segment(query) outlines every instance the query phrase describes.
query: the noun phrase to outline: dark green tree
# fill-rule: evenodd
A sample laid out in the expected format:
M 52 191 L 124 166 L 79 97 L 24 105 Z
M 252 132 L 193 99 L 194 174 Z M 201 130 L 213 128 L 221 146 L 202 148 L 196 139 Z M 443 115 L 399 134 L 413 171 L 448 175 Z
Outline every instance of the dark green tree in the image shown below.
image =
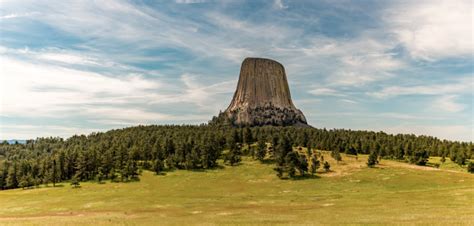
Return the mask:
M 470 173 L 474 173 L 474 162 L 470 161 L 467 166 L 467 171 Z
M 458 149 L 456 156 L 456 163 L 461 166 L 464 165 L 465 165 L 466 159 L 466 155 L 463 151 L 459 151 Z
M 50 177 L 51 177 L 50 180 L 53 184 L 53 187 L 55 187 L 55 185 L 58 180 L 58 170 L 57 166 L 56 159 L 53 159 L 52 163 L 52 167 L 50 171 L 51 172 Z
M 331 152 L 331 157 L 337 161 L 338 164 L 342 159 L 342 157 L 339 151 L 340 150 L 335 150 Z
M 267 150 L 267 146 L 266 145 L 265 140 L 261 139 L 258 141 L 257 148 L 255 155 L 258 160 L 262 162 L 264 159 L 266 155 Z
M 441 163 L 445 163 L 446 161 L 446 159 L 444 155 L 443 155 L 440 160 Z
M 161 173 L 163 170 L 163 164 L 162 160 L 158 159 L 155 159 L 153 163 L 153 170 L 157 175 Z
M 81 186 L 80 185 L 79 179 L 76 175 L 72 177 L 71 181 L 71 185 L 73 188 L 77 188 Z
M 311 175 L 314 175 L 320 166 L 320 160 L 319 162 L 318 157 L 316 153 L 313 153 L 311 156 L 309 166 L 309 173 L 310 171 Z
M 253 143 L 253 137 L 252 132 L 248 126 L 246 127 L 245 128 L 243 134 L 243 142 L 249 147 L 251 146 L 249 145 Z
M 325 161 L 323 166 L 325 171 L 328 172 L 330 171 L 330 164 L 326 161 Z
M 372 151 L 369 156 L 367 162 L 367 166 L 369 167 L 373 167 L 380 162 L 378 160 L 378 155 L 376 151 Z
M 424 166 L 428 162 L 429 154 L 427 150 L 421 149 L 423 150 L 419 150 L 413 151 L 410 159 L 410 163 L 415 163 L 413 164 Z
M 285 159 L 284 170 L 288 175 L 289 178 L 294 178 L 296 175 L 296 169 L 299 165 L 300 164 L 299 160 L 299 156 L 297 153 L 297 152 L 292 151 L 288 153 L 287 154 L 284 159 Z
M 308 170 L 308 166 L 309 166 L 307 159 L 305 155 L 300 155 L 297 153 L 298 158 L 297 167 L 298 170 L 300 174 L 300 176 L 304 176 Z
M 22 189 L 28 188 L 32 186 L 33 186 L 33 180 L 30 174 L 26 174 L 24 175 L 20 178 L 19 187 L 24 188 Z
M 241 150 L 240 145 L 236 145 L 232 147 L 231 148 L 227 154 L 224 159 L 224 162 L 228 162 L 231 166 L 233 166 L 241 161 Z
M 9 167 L 8 174 L 6 180 L 6 187 L 11 189 L 13 188 L 17 188 L 18 186 L 17 169 L 17 168 L 16 164 L 13 164 L 13 166 Z

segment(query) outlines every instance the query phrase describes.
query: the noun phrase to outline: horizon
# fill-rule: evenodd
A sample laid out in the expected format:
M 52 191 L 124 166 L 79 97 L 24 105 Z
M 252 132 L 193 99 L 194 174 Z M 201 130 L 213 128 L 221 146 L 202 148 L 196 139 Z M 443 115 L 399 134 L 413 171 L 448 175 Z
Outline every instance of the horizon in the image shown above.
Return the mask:
M 279 62 L 285 67 L 293 103 L 305 114 L 309 124 L 317 128 L 362 130 L 394 134 L 410 134 L 431 136 L 446 140 L 470 142 L 474 141 L 473 97 L 473 52 L 472 5 L 471 1 L 383 1 L 239 1 L 177 0 L 152 3 L 146 1 L 72 2 L 51 1 L 43 4 L 32 1 L 0 1 L 0 18 L 0 140 L 26 140 L 52 136 L 66 138 L 76 134 L 86 134 L 141 125 L 194 124 L 206 123 L 229 105 L 236 87 L 241 63 L 246 57 L 270 58 Z

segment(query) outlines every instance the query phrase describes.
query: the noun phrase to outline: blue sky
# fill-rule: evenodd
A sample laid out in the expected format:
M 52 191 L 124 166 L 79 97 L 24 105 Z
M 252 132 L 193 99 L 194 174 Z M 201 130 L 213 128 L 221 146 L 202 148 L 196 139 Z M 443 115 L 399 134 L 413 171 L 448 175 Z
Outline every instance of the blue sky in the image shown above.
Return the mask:
M 310 124 L 319 128 L 342 128 L 432 135 L 444 139 L 474 141 L 473 113 L 473 6 L 471 1 L 328 1 L 292 1 L 288 0 L 248 1 L 179 0 L 173 1 L 21 1 L 0 0 L 0 139 L 22 139 L 43 136 L 67 136 L 141 124 L 197 124 L 206 122 L 229 104 L 236 86 L 241 62 L 246 56 L 265 57 L 277 60 L 285 66 L 294 103 L 304 112 Z

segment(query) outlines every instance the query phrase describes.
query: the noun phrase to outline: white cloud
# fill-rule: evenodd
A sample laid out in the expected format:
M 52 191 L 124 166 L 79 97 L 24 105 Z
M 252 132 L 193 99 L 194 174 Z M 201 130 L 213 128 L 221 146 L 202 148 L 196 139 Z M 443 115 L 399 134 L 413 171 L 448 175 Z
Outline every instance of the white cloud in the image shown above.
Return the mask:
M 57 136 L 65 138 L 72 136 L 72 135 L 89 134 L 93 132 L 99 132 L 107 130 L 107 128 L 86 128 L 73 126 L 51 125 L 35 125 L 18 124 L 14 125 L 2 125 L 0 128 L 0 139 L 6 140 L 9 139 L 34 139 L 38 137 L 51 137 L 49 136 L 57 137 Z
M 85 57 L 79 55 L 75 55 L 62 53 L 43 53 L 36 56 L 40 59 L 61 62 L 71 64 L 80 64 L 85 65 L 90 64 L 94 65 L 98 64 L 96 59 Z
M 81 113 L 81 106 L 97 104 L 98 105 L 90 108 L 100 109 L 102 104 L 124 104 L 132 102 L 136 99 L 143 98 L 147 98 L 150 91 L 157 91 L 162 85 L 160 81 L 145 79 L 139 75 L 133 74 L 120 77 L 109 77 L 97 73 L 81 71 L 48 65 L 28 63 L 5 57 L 0 57 L 0 61 L 2 65 L 0 78 L 2 99 L 0 115 L 5 116 L 28 116 L 33 117 L 37 116 L 58 117 L 62 116 L 61 112 L 66 112 L 76 114 Z M 121 114 L 119 110 L 114 114 Z M 104 117 L 111 112 L 103 115 Z M 139 113 L 136 117 L 140 117 Z
M 306 75 L 318 73 L 321 74 L 325 81 L 324 85 L 327 87 L 354 86 L 360 86 L 387 79 L 395 76 L 394 72 L 407 66 L 405 62 L 391 53 L 394 45 L 390 40 L 377 40 L 371 32 L 360 36 L 349 38 L 330 38 L 322 36 L 312 37 L 307 45 L 295 48 L 275 48 L 274 53 L 277 56 L 282 56 L 287 62 L 288 68 L 295 73 Z
M 351 104 L 356 104 L 359 102 L 349 99 L 342 99 L 339 101 Z
M 471 93 L 474 86 L 474 81 L 470 78 L 463 78 L 450 83 L 438 84 L 427 85 L 407 86 L 390 86 L 386 87 L 379 91 L 375 92 L 368 92 L 367 94 L 374 97 L 379 98 L 386 98 L 399 96 L 404 95 L 435 95 L 452 94 Z
M 288 6 L 284 4 L 283 0 L 274 0 L 274 6 L 278 9 L 287 9 L 288 7 Z
M 12 13 L 0 16 L 0 20 L 14 19 L 17 18 L 28 17 L 37 15 L 40 14 L 36 12 L 33 12 L 29 13 Z
M 448 95 L 446 96 L 442 96 L 438 98 L 434 101 L 432 105 L 434 109 L 437 109 L 443 111 L 451 112 L 456 113 L 454 112 L 459 112 L 465 109 L 465 105 L 463 104 L 457 103 L 456 100 L 457 96 L 455 95 Z
M 457 57 L 470 56 L 474 52 L 473 31 L 473 4 L 471 0 L 460 0 L 456 1 L 446 0 L 423 0 L 421 1 L 402 1 L 385 12 L 388 16 L 384 17 L 391 31 L 396 34 L 399 40 L 407 49 L 412 57 L 427 60 L 434 60 L 446 57 Z
M 184 94 L 183 94 L 178 97 L 184 101 L 196 104 L 202 110 L 206 110 L 210 112 L 216 112 L 224 105 L 226 100 L 217 97 L 220 94 L 226 94 L 231 95 L 234 90 L 236 86 L 236 80 L 226 81 L 210 85 L 204 85 L 198 82 L 198 76 L 189 74 L 184 74 L 181 76 L 181 80 L 186 86 Z
M 310 93 L 317 96 L 344 96 L 346 95 L 341 92 L 336 90 L 335 89 L 322 87 L 323 88 L 316 88 L 309 91 L 309 93 Z
M 171 123 L 184 122 L 188 123 L 205 122 L 212 116 L 208 112 L 216 113 L 226 103 L 217 95 L 231 93 L 235 87 L 235 80 L 221 82 L 209 85 L 204 85 L 199 82 L 196 75 L 184 74 L 181 79 L 184 85 L 183 90 L 176 90 L 171 93 L 161 92 L 164 86 L 163 82 L 152 79 L 148 79 L 138 74 L 128 74 L 112 77 L 97 73 L 72 69 L 41 63 L 28 63 L 4 56 L 0 56 L 0 116 L 8 117 L 39 118 L 48 118 L 56 121 L 69 121 L 74 118 L 80 118 L 81 123 L 92 123 L 102 128 L 108 128 L 141 124 L 153 124 L 167 122 Z M 0 138 L 28 138 L 53 135 L 66 137 L 78 133 L 97 131 L 98 129 L 70 127 L 62 129 L 67 126 L 58 126 L 58 127 L 38 125 L 26 132 L 26 128 L 3 124 L 0 127 Z M 186 103 L 192 106 L 198 106 L 198 110 L 190 108 L 188 113 L 173 114 L 162 113 L 148 106 L 156 104 L 172 106 L 172 104 Z M 199 114 L 202 110 L 206 114 Z
M 392 72 L 404 67 L 405 63 L 401 60 L 396 58 L 391 54 L 386 54 L 393 46 L 389 43 L 381 44 L 382 41 L 372 40 L 369 38 L 361 37 L 355 40 L 346 40 L 337 44 L 338 53 L 336 53 L 340 60 L 338 67 L 334 69 L 334 74 L 329 79 L 330 84 L 334 85 L 357 86 L 390 78 L 394 76 Z M 327 48 L 326 51 L 330 51 Z
M 207 2 L 207 0 L 175 0 L 176 3 L 181 4 L 192 4 L 203 3 Z
M 445 125 L 447 126 L 439 125 L 440 126 L 434 125 L 425 125 L 407 124 L 391 127 L 370 128 L 368 129 L 375 130 L 382 130 L 385 132 L 395 134 L 400 134 L 398 133 L 406 134 L 425 135 L 429 135 L 437 137 L 441 139 L 453 140 L 462 141 L 474 141 L 474 130 L 471 125 Z

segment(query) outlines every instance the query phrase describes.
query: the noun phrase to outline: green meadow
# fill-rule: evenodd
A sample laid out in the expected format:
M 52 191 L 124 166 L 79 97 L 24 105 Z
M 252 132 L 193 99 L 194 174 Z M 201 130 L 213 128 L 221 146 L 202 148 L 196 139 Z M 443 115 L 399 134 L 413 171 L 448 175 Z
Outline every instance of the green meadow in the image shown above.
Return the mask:
M 343 154 L 343 162 L 336 163 L 326 152 L 325 157 L 331 164 L 331 172 L 318 171 L 317 176 L 296 180 L 281 180 L 276 177 L 272 164 L 263 164 L 249 158 L 244 158 L 240 165 L 232 167 L 226 165 L 214 170 L 198 171 L 175 170 L 160 176 L 148 171 L 143 171 L 139 182 L 121 183 L 106 182 L 102 184 L 91 182 L 82 182 L 80 188 L 72 188 L 68 183 L 32 189 L 19 189 L 0 191 L 0 225 L 106 225 L 111 224 L 130 225 L 220 225 L 337 224 L 375 224 L 474 225 L 474 175 L 467 173 L 463 168 L 454 168 L 448 160 L 438 168 L 416 166 L 394 161 L 384 160 L 375 168 L 368 168 L 365 164 L 368 156 L 361 156 L 357 159 Z M 429 161 L 436 162 L 437 158 Z

